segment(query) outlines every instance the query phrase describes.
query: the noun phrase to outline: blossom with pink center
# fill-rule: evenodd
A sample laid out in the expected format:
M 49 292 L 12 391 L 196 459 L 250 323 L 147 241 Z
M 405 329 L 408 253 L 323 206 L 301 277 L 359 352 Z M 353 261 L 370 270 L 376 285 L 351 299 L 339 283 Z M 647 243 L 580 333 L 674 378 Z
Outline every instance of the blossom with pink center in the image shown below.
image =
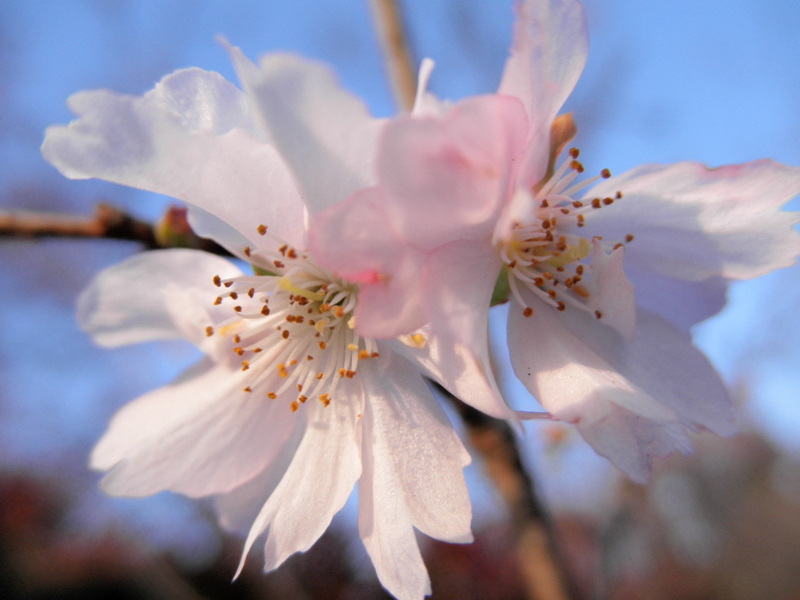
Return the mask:
M 140 397 L 121 409 L 92 453 L 91 467 L 107 472 L 102 485 L 109 494 L 140 497 L 168 489 L 191 496 L 215 496 L 222 526 L 248 532 L 244 556 L 258 537 L 265 535 L 265 570 L 275 569 L 292 553 L 308 549 L 323 532 L 358 482 L 360 533 L 383 585 L 399 599 L 416 599 L 431 591 L 413 529 L 453 543 L 470 541 L 471 509 L 462 470 L 470 458 L 421 375 L 426 372 L 454 391 L 473 387 L 477 404 L 487 406 L 486 373 L 463 356 L 446 352 L 434 333 L 408 330 L 401 341 L 362 336 L 355 326 L 360 287 L 327 269 L 307 247 L 307 228 L 319 211 L 374 182 L 374 150 L 385 121 L 371 118 L 363 104 L 341 88 L 325 67 L 289 55 L 269 55 L 257 67 L 231 48 L 244 91 L 215 74 L 192 68 L 171 74 L 141 98 L 100 91 L 79 92 L 68 101 L 78 118 L 68 125 L 48 128 L 42 154 L 68 178 L 95 178 L 178 197 L 189 204 L 189 220 L 198 233 L 213 238 L 255 269 L 248 275 L 227 259 L 192 250 L 172 249 L 140 254 L 99 274 L 79 300 L 79 321 L 100 345 L 113 346 L 159 339 L 184 339 L 196 345 L 206 356 L 171 384 Z M 275 148 L 283 144 L 304 155 L 302 163 L 287 164 Z M 292 127 L 291 140 L 279 126 Z
M 493 293 L 509 299 L 508 344 L 515 373 L 553 418 L 574 423 L 593 447 L 637 481 L 646 481 L 653 458 L 691 450 L 690 430 L 707 429 L 724 436 L 735 432 L 734 416 L 726 388 L 706 358 L 693 346 L 688 328 L 722 309 L 728 284 L 793 264 L 800 250 L 796 213 L 781 212 L 780 207 L 800 192 L 800 169 L 763 161 L 713 169 L 694 163 L 643 166 L 613 178 L 607 170 L 587 178 L 576 148 L 563 153 L 576 131 L 571 115 L 557 115 L 584 67 L 588 46 L 584 12 L 577 0 L 529 0 L 519 5 L 514 40 L 497 95 L 470 98 L 449 106 L 421 89 L 413 114 L 395 119 L 382 131 L 376 164 L 378 182 L 319 214 L 310 233 L 310 247 L 329 270 L 361 284 L 356 312 L 359 333 L 376 338 L 391 337 L 427 322 L 437 335 L 483 363 L 487 362 L 487 319 Z

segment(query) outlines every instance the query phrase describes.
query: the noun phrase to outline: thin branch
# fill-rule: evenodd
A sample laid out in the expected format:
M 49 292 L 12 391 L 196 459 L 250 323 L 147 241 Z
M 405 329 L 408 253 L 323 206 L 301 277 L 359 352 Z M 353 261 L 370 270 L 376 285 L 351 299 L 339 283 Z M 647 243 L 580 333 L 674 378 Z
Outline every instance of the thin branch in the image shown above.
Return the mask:
M 414 103 L 416 91 L 416 70 L 414 60 L 407 39 L 401 13 L 398 4 L 399 0 L 369 0 L 372 10 L 379 39 L 383 50 L 395 97 L 398 107 L 402 110 L 410 111 Z
M 191 229 L 186 219 L 186 208 L 174 206 L 170 207 L 161 221 L 155 225 L 138 219 L 118 208 L 108 204 L 101 203 L 96 208 L 93 216 L 86 217 L 64 214 L 27 211 L 0 211 L 0 238 L 33 238 L 112 239 L 139 242 L 146 250 L 174 247 L 185 247 L 197 249 L 225 256 L 231 256 L 229 252 L 214 242 L 197 236 Z
M 576 585 L 569 577 L 558 550 L 550 517 L 537 495 L 533 479 L 524 466 L 513 431 L 508 422 L 490 417 L 459 400 L 434 381 L 434 386 L 442 395 L 450 400 L 459 412 L 467 428 L 471 444 L 481 455 L 487 473 L 508 506 L 517 535 L 517 548 L 520 567 L 526 585 L 528 598 L 532 600 L 574 600 L 579 598 Z

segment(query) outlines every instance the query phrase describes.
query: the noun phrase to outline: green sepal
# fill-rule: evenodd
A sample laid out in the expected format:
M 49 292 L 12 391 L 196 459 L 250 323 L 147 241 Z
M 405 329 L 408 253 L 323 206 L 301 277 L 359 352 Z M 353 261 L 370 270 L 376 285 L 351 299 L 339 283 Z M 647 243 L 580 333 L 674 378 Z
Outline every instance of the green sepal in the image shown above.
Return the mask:
M 502 267 L 494 286 L 490 306 L 491 307 L 508 302 L 511 292 L 509 282 L 509 273 L 506 263 Z
M 276 277 L 278 274 L 262 268 L 251 264 L 254 274 L 260 276 L 272 276 Z

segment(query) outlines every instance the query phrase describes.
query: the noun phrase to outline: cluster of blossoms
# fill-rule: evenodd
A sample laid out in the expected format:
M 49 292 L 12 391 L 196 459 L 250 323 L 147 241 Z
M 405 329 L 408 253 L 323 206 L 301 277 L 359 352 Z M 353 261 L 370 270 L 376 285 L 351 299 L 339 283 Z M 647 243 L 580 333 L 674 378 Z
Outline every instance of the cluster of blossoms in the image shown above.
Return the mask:
M 256 65 L 229 47 L 243 89 L 199 68 L 177 71 L 140 98 L 99 91 L 77 93 L 69 102 L 77 120 L 48 130 L 43 155 L 70 179 L 94 177 L 172 196 L 188 203 L 191 226 L 252 266 L 253 274 L 243 273 L 231 260 L 180 248 L 138 255 L 101 273 L 79 299 L 79 321 L 98 343 L 109 346 L 169 338 L 188 339 L 206 356 L 171 385 L 146 394 L 120 410 L 92 454 L 91 466 L 107 472 L 102 487 L 114 495 L 143 496 L 167 489 L 193 496 L 214 496 L 223 527 L 249 531 L 244 554 L 264 534 L 266 570 L 314 544 L 359 482 L 359 531 L 384 586 L 399 599 L 419 598 L 431 590 L 413 529 L 446 541 L 469 542 L 471 510 L 462 471 L 470 458 L 424 380 L 430 377 L 466 402 L 495 417 L 513 419 L 543 415 L 510 410 L 500 395 L 488 358 L 488 315 L 491 302 L 509 299 L 508 343 L 515 373 L 552 418 L 574 423 L 592 446 L 638 482 L 646 479 L 653 457 L 692 450 L 688 430 L 707 429 L 726 436 L 735 431 L 731 402 L 716 372 L 692 343 L 688 328 L 722 309 L 728 284 L 791 265 L 800 251 L 795 215 L 778 209 L 800 191 L 800 170 L 765 161 L 713 169 L 692 163 L 647 165 L 613 178 L 608 171 L 586 178 L 576 148 L 565 151 L 576 130 L 571 116 L 558 114 L 586 63 L 587 39 L 583 9 L 577 0 L 529 0 L 519 6 L 513 44 L 498 93 L 445 104 L 426 91 L 433 63 L 424 61 L 414 111 L 390 120 L 376 119 L 320 65 L 291 55 L 267 55 Z

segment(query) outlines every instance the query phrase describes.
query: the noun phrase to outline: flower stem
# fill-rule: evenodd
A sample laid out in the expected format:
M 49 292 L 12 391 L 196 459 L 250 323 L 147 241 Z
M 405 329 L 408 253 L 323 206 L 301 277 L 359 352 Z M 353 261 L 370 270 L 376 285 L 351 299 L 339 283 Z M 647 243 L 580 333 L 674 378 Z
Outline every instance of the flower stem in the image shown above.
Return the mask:
M 524 466 L 513 431 L 508 422 L 491 417 L 465 404 L 439 385 L 433 382 L 434 387 L 456 407 L 466 426 L 471 444 L 483 459 L 485 470 L 504 499 L 510 511 L 511 520 L 517 533 L 517 554 L 528 598 L 532 600 L 574 600 L 580 597 L 575 584 L 569 577 L 558 550 L 551 519 L 536 492 L 534 480 Z
M 369 0 L 371 6 L 377 32 L 384 54 L 392 85 L 397 105 L 402 110 L 410 111 L 413 106 L 416 92 L 416 70 L 412 54 L 409 47 L 401 13 L 398 4 L 398 0 Z

